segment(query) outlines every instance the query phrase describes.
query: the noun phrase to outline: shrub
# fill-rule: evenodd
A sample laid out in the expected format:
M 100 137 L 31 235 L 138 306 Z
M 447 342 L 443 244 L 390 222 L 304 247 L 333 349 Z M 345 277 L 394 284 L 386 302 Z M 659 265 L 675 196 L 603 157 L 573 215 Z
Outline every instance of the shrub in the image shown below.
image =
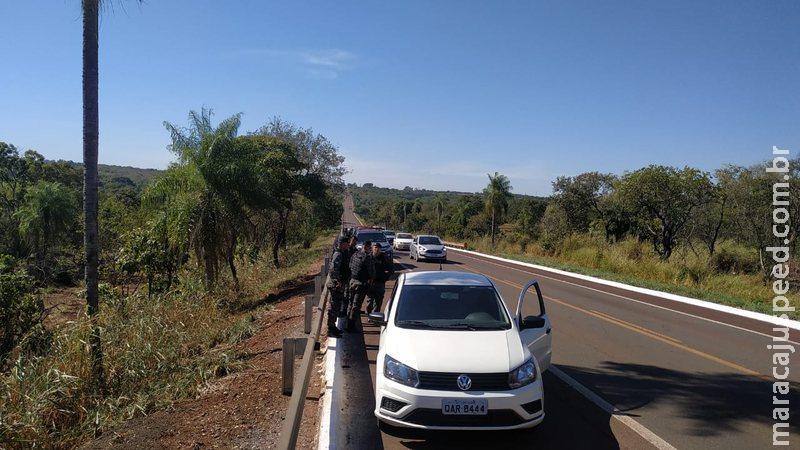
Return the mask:
M 559 246 L 568 234 L 568 223 L 566 210 L 554 204 L 549 204 L 546 209 L 543 217 L 539 224 L 541 231 L 540 235 L 542 247 L 549 252 L 556 252 Z
M 714 254 L 710 259 L 709 264 L 717 273 L 757 273 L 759 270 L 759 265 L 758 256 L 751 250 L 745 247 L 729 241 L 726 241 L 719 244 Z
M 41 323 L 44 313 L 44 306 L 42 298 L 35 291 L 33 279 L 21 271 L 0 273 L 0 364 L 34 326 Z M 3 264 L 4 269 L 8 270 L 8 264 Z

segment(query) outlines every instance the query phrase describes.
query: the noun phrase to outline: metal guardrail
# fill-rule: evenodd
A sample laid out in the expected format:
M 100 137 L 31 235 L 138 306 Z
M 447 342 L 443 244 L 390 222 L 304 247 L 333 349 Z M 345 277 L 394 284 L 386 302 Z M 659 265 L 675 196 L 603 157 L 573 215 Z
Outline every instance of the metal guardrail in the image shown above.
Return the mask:
M 315 295 L 305 297 L 305 310 L 304 333 L 310 336 L 303 338 L 285 338 L 283 345 L 283 393 L 291 396 L 282 428 L 277 449 L 290 450 L 296 447 L 308 387 L 315 359 L 315 351 L 321 331 L 322 323 L 329 295 L 324 283 L 328 268 L 330 255 L 325 257 L 325 263 L 321 268 L 320 273 L 315 279 Z M 297 351 L 303 348 L 302 359 L 300 370 L 301 378 L 294 379 L 294 358 Z M 312 328 L 312 320 L 314 299 L 318 299 L 316 316 Z
M 457 248 L 467 249 L 467 243 L 461 243 L 453 242 L 443 241 L 443 244 L 446 246 Z

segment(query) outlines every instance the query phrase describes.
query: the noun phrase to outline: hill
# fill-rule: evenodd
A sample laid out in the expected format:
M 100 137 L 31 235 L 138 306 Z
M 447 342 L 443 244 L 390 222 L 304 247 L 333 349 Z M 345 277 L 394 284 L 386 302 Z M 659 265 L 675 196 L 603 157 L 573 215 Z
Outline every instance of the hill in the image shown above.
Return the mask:
M 134 188 L 139 191 L 143 190 L 146 186 L 165 171 L 157 169 L 146 169 L 127 166 L 122 166 L 99 164 L 98 169 L 100 188 L 112 186 L 126 186 Z M 82 168 L 83 164 L 78 162 L 70 161 L 57 161 L 64 162 L 75 167 Z

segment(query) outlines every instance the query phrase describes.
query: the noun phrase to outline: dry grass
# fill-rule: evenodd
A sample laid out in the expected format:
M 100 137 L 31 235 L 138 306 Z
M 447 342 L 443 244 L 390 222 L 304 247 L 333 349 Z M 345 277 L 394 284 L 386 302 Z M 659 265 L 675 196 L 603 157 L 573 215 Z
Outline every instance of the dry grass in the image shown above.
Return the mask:
M 100 319 L 107 380 L 107 395 L 103 398 L 91 397 L 88 383 L 90 366 L 85 345 L 90 330 L 85 320 L 72 321 L 56 329 L 49 351 L 42 355 L 33 357 L 19 356 L 0 380 L 0 448 L 72 448 L 123 421 L 167 407 L 179 399 L 193 396 L 215 378 L 233 372 L 244 365 L 244 355 L 237 354 L 231 345 L 252 335 L 255 331 L 254 315 L 257 309 L 271 307 L 263 301 L 269 293 L 305 277 L 310 265 L 324 254 L 331 239 L 327 235 L 317 240 L 310 249 L 291 247 L 284 251 L 283 269 L 274 269 L 268 260 L 242 265 L 240 271 L 241 290 L 233 291 L 229 280 L 223 280 L 215 292 L 205 293 L 199 272 L 183 271 L 176 289 L 152 298 L 139 294 L 124 298 L 108 286 L 103 290 Z
M 585 234 L 570 236 L 552 253 L 545 250 L 537 242 L 527 243 L 523 252 L 521 244 L 497 240 L 493 249 L 489 237 L 470 242 L 470 247 L 482 252 L 621 282 L 634 285 L 710 301 L 753 311 L 772 314 L 772 300 L 775 296 L 771 285 L 765 284 L 759 274 L 736 272 L 718 272 L 708 254 L 697 248 L 697 255 L 689 248 L 679 248 L 667 262 L 660 261 L 651 246 L 634 239 L 628 239 L 612 244 Z M 730 252 L 750 254 L 728 242 L 720 246 Z M 795 290 L 786 295 L 794 306 L 800 303 L 800 297 Z M 789 318 L 800 319 L 800 312 L 789 313 Z M 790 266 L 797 267 L 799 262 L 795 260 Z

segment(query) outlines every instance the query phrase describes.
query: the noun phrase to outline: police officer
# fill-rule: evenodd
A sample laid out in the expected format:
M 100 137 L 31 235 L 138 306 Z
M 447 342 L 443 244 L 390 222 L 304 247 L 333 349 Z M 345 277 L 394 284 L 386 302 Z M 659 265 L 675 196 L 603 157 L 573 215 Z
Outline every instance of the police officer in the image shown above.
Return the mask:
M 350 293 L 351 299 L 348 307 L 346 331 L 351 332 L 357 332 L 356 323 L 359 319 L 360 311 L 370 283 L 374 280 L 375 276 L 374 266 L 371 260 L 371 241 L 365 241 L 362 250 L 356 253 L 351 257 L 350 264 L 350 270 L 351 276 L 350 285 Z
M 374 242 L 372 249 L 372 260 L 375 270 L 375 277 L 373 283 L 370 285 L 367 296 L 367 314 L 381 310 L 385 289 L 385 283 L 394 274 L 394 263 L 387 253 L 382 252 L 380 243 Z
M 340 236 L 337 249 L 334 253 L 330 263 L 326 283 L 330 296 L 330 302 L 327 319 L 328 336 L 333 337 L 341 337 L 342 333 L 336 326 L 336 320 L 342 307 L 346 282 L 347 267 L 345 259 L 348 246 L 348 239 Z

